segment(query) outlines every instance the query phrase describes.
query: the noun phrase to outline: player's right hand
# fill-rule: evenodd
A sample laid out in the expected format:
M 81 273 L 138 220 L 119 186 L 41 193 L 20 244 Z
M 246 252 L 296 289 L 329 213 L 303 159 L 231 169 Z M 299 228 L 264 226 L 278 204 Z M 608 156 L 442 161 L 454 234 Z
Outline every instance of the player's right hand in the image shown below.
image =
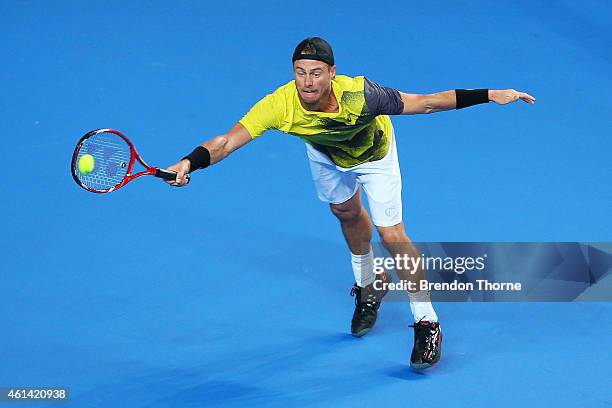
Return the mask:
M 175 180 L 166 180 L 167 183 L 173 186 L 178 187 L 186 186 L 189 182 L 190 161 L 186 159 L 184 159 L 173 165 L 168 167 L 167 170 L 169 170 L 177 172 L 177 176 Z

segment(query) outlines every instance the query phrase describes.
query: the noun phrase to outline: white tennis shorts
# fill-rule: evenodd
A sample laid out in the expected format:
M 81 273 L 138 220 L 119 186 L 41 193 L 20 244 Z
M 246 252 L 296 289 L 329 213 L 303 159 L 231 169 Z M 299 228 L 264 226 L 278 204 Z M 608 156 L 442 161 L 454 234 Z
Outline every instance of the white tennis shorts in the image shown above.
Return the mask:
M 402 210 L 401 191 L 402 187 L 400 170 L 394 133 L 392 136 L 389 151 L 385 157 L 377 161 L 362 164 L 348 169 L 337 166 L 323 153 L 306 143 L 306 147 L 316 191 L 320 200 L 332 204 L 340 204 L 352 198 L 361 185 L 366 194 L 372 220 L 376 226 L 385 227 L 396 225 L 402 221 Z

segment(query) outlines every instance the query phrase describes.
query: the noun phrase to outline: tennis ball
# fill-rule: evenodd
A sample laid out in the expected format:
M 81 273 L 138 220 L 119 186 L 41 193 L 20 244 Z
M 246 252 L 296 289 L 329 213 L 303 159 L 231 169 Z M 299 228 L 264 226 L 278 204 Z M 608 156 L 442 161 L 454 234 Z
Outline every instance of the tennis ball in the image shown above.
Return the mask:
M 78 163 L 78 168 L 80 172 L 84 175 L 86 175 L 92 172 L 94 168 L 95 161 L 93 156 L 89 154 L 84 154 L 79 158 Z

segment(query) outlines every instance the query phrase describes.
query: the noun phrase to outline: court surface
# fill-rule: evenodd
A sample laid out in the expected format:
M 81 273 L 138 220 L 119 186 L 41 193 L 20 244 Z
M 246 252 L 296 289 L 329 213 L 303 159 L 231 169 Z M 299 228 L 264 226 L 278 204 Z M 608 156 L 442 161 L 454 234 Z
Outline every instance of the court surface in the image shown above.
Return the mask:
M 348 294 L 353 281 L 348 254 L 336 220 L 315 196 L 302 141 L 277 132 L 268 133 L 217 166 L 195 174 L 189 188 L 173 189 L 150 177 L 114 193 L 100 197 L 76 187 L 68 169 L 74 143 L 89 129 L 113 126 L 131 137 L 145 160 L 162 167 L 173 163 L 202 141 L 228 130 L 258 99 L 292 79 L 290 59 L 294 46 L 306 36 L 320 35 L 333 45 L 339 74 L 364 76 L 406 92 L 427 93 L 457 88 L 513 88 L 534 94 L 537 105 L 479 106 L 462 111 L 393 119 L 404 182 L 404 221 L 414 241 L 611 241 L 612 173 L 610 119 L 612 86 L 611 15 L 607 2 L 481 1 L 443 2 L 297 2 L 281 6 L 271 1 L 195 2 L 53 2 L 13 1 L 0 4 L 0 47 L 3 51 L 0 150 L 3 162 L 0 297 L 1 386 L 66 386 L 71 391 L 70 407 L 333 406 L 515 407 L 520 406 L 603 407 L 612 405 L 612 303 L 446 303 L 436 305 L 445 334 L 442 362 L 423 375 L 408 368 L 412 339 L 408 303 L 383 303 L 376 329 L 360 340 L 349 336 L 353 300 Z

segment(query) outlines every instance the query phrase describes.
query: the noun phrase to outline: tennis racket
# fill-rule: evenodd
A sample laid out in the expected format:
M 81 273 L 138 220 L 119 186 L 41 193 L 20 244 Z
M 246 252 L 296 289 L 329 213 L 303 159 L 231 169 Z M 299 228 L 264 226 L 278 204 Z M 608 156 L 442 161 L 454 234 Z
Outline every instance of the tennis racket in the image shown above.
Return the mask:
M 177 172 L 150 166 L 140 157 L 131 141 L 122 133 L 113 129 L 97 129 L 89 132 L 82 137 L 77 144 L 73 154 L 71 168 L 72 175 L 77 184 L 88 191 L 96 193 L 107 193 L 117 190 L 137 178 L 147 175 L 153 176 L 167 180 L 175 180 Z M 138 161 L 145 169 L 133 174 L 135 162 Z

